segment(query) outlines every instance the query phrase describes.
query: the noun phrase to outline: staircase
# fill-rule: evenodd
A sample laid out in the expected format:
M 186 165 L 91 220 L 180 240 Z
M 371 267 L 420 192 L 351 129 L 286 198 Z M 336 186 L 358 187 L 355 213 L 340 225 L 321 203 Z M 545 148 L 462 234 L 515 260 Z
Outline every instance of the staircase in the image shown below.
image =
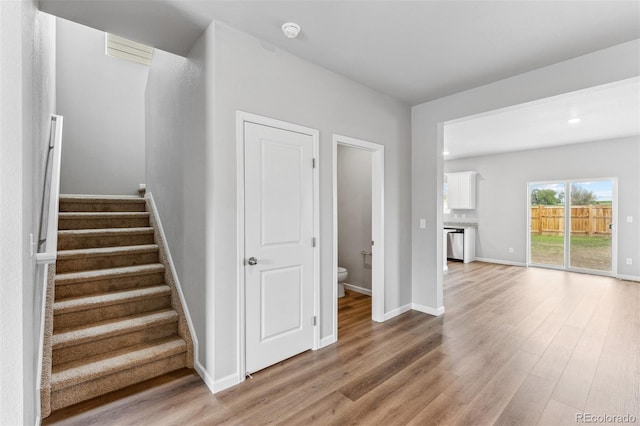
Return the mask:
M 180 302 L 167 264 L 164 249 L 143 197 L 80 196 L 62 195 L 60 199 L 58 253 L 54 279 L 54 292 L 52 308 L 53 327 L 49 342 L 51 350 L 51 365 L 49 381 L 50 397 L 48 410 L 43 408 L 44 417 L 50 412 L 183 367 L 192 367 L 192 344 Z

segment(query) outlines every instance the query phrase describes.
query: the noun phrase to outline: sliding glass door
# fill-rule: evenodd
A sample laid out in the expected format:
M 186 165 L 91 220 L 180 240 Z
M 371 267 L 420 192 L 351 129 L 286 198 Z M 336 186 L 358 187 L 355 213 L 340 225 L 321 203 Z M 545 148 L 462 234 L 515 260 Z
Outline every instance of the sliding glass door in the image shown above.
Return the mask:
M 615 179 L 594 179 L 592 180 L 580 180 L 544 182 L 536 182 L 528 184 L 529 206 L 529 254 L 528 261 L 529 265 L 608 274 L 614 273 L 614 225 L 616 197 Z
M 572 268 L 612 272 L 612 250 L 613 216 L 614 184 L 612 180 L 595 180 L 591 181 L 570 182 L 571 233 L 569 241 L 569 267 Z
M 565 182 L 548 182 L 546 183 L 533 183 L 529 185 L 530 205 L 530 234 L 529 263 L 537 265 L 564 268 L 565 262 Z

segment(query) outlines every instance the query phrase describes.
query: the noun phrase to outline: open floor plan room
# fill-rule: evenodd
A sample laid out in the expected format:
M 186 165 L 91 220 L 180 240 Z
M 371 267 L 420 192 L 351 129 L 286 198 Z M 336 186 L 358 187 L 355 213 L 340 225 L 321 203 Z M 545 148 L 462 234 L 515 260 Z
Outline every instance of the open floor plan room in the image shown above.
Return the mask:
M 339 300 L 339 343 L 317 351 L 308 351 L 261 371 L 236 387 L 212 395 L 194 371 L 183 369 L 52 414 L 43 425 L 206 424 L 300 424 L 461 425 L 520 424 L 558 425 L 579 423 L 588 416 L 622 416 L 634 424 L 640 416 L 640 286 L 633 282 L 561 271 L 473 262 L 468 264 L 451 263 L 445 278 L 446 313 L 438 318 L 412 310 L 381 324 L 371 321 L 371 297 L 347 290 L 347 296 Z

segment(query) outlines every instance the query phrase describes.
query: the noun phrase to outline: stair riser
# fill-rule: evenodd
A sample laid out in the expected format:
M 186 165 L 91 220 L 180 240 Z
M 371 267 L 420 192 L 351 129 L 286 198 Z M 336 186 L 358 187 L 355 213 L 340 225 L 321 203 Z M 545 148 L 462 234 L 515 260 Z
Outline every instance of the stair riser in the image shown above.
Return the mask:
M 141 265 L 159 262 L 159 256 L 157 250 L 152 252 L 138 253 L 132 253 L 104 256 L 87 257 L 67 259 L 59 258 L 56 264 L 56 272 L 60 274 L 64 273 L 111 268 L 131 266 Z
M 150 286 L 159 285 L 164 284 L 164 272 L 155 273 L 102 280 L 96 280 L 73 283 L 73 284 L 56 285 L 55 294 L 55 300 L 57 301 L 74 297 L 89 296 L 114 291 L 125 290 Z
M 149 218 L 145 216 L 146 217 L 124 218 L 117 217 L 111 218 L 59 218 L 59 230 L 86 229 L 124 228 L 137 227 L 149 227 Z
M 51 392 L 51 407 L 53 411 L 62 408 L 93 398 L 160 375 L 185 367 L 186 363 L 186 356 L 184 352 L 149 363 L 143 365 L 133 369 L 123 371 L 77 385 Z
M 98 306 L 88 310 L 71 312 L 62 314 L 54 312 L 54 329 L 58 330 L 63 328 L 80 326 L 110 319 L 163 309 L 170 308 L 171 304 L 170 295 L 157 297 L 117 304 L 104 306 Z
M 146 208 L 144 202 L 127 203 L 117 202 L 89 203 L 70 202 L 60 201 L 59 208 L 59 212 L 143 212 Z
M 154 244 L 154 237 L 151 232 L 146 234 L 127 234 L 108 236 L 86 236 L 88 237 L 61 235 L 58 236 L 58 250 L 66 250 L 111 247 L 118 247 L 134 245 Z
M 88 342 L 74 346 L 66 347 L 58 349 L 54 348 L 52 354 L 52 365 L 58 365 L 63 363 L 77 360 L 104 353 L 110 351 L 124 348 L 177 334 L 178 330 L 177 321 L 175 322 L 150 326 L 144 329 L 135 331 L 128 333 L 99 340 Z

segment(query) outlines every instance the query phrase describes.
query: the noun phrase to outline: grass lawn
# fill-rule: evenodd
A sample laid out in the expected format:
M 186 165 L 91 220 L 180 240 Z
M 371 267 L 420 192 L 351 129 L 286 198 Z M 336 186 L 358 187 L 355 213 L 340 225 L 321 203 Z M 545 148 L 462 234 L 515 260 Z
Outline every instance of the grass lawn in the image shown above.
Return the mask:
M 571 237 L 570 246 L 570 266 L 574 267 L 607 271 L 611 271 L 611 239 L 607 236 L 591 236 L 577 235 Z M 531 234 L 531 259 L 532 263 L 562 266 L 563 262 L 563 236 L 541 235 Z

